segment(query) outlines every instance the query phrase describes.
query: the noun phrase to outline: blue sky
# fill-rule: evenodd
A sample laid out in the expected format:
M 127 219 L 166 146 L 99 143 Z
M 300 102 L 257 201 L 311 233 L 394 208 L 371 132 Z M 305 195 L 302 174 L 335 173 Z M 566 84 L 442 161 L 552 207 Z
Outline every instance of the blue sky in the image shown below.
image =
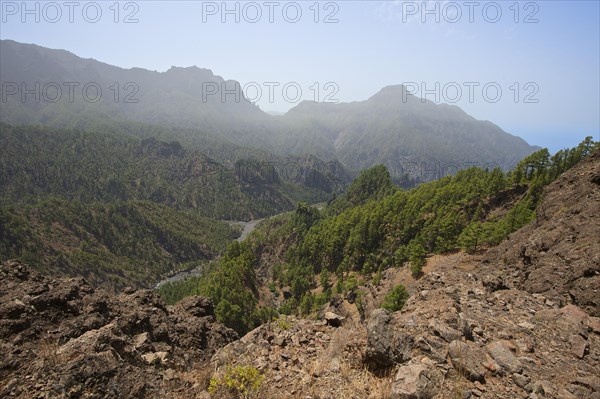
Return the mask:
M 365 1 L 301 2 L 278 1 L 228 2 L 225 6 L 234 13 L 224 14 L 224 2 L 178 1 L 96 2 L 77 2 L 73 7 L 73 22 L 69 21 L 69 9 L 62 0 L 45 7 L 46 2 L 28 2 L 26 7 L 34 13 L 24 13 L 22 2 L 2 1 L 1 38 L 68 50 L 80 56 L 128 68 L 133 66 L 162 71 L 174 66 L 202 66 L 225 78 L 239 80 L 263 109 L 269 111 L 285 111 L 295 105 L 296 89 L 300 88 L 303 99 L 358 101 L 366 99 L 388 84 L 410 83 L 420 97 L 428 89 L 427 99 L 454 103 L 478 119 L 490 120 L 508 132 L 523 137 L 530 143 L 548 147 L 552 150 L 574 145 L 588 134 L 600 141 L 600 9 L 598 1 L 480 2 Z M 269 86 L 275 85 L 273 97 L 269 99 Z M 125 23 L 127 15 L 138 22 Z M 257 85 L 263 92 L 258 99 Z

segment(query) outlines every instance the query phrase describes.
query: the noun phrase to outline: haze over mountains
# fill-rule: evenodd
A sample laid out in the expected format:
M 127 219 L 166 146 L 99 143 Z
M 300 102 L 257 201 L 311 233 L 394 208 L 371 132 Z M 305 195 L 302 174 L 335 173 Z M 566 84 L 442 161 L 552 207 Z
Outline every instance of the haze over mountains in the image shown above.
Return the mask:
M 140 123 L 177 131 L 177 135 L 208 150 L 228 143 L 240 147 L 258 148 L 278 156 L 313 154 L 325 161 L 337 159 L 350 171 L 357 171 L 379 164 L 384 164 L 396 180 L 427 181 L 469 166 L 509 168 L 536 149 L 490 122 L 476 120 L 457 107 L 425 101 L 407 94 L 402 85 L 385 87 L 367 100 L 350 103 L 324 103 L 302 102 L 282 116 L 272 116 L 245 99 L 239 83 L 225 80 L 208 69 L 174 67 L 163 73 L 138 68 L 124 69 L 89 59 L 82 59 L 69 52 L 4 40 L 0 44 L 0 59 L 3 101 L 0 121 L 10 124 L 37 124 L 84 129 L 118 129 L 136 133 L 131 123 Z M 235 90 L 236 86 L 239 95 L 223 94 L 221 90 Z M 22 93 L 22 88 L 37 91 L 39 95 Z M 81 92 L 88 83 L 94 83 L 85 94 Z M 96 95 L 96 85 L 102 89 L 102 96 Z M 62 89 L 55 103 L 57 96 L 57 85 Z

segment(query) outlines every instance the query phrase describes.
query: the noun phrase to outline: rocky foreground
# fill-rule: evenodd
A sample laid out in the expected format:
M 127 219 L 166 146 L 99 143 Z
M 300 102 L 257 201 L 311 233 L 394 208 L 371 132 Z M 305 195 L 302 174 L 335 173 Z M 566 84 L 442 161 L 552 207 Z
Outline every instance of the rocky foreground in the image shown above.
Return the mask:
M 206 390 L 211 376 L 220 376 L 231 366 L 253 366 L 264 375 L 258 398 L 600 398 L 600 321 L 572 303 L 564 306 L 544 296 L 506 287 L 497 276 L 487 274 L 480 277 L 454 265 L 430 273 L 423 278 L 402 311 L 391 314 L 383 310 L 374 310 L 365 322 L 329 312 L 323 320 L 310 320 L 285 317 L 260 327 L 238 340 L 234 332 L 215 322 L 211 301 L 198 297 L 188 298 L 171 308 L 149 291 L 127 291 L 114 297 L 92 288 L 81 279 L 50 279 L 17 262 L 6 262 L 0 268 L 1 285 L 0 324 L 0 397 L 40 398 L 211 397 Z M 344 311 L 352 305 L 345 301 L 327 309 Z
M 361 320 L 355 305 L 346 301 L 334 300 L 326 310 L 340 315 L 340 323 L 291 319 L 263 326 L 217 352 L 211 363 L 221 372 L 230 364 L 251 364 L 265 374 L 262 397 L 277 398 L 508 398 L 600 398 L 600 275 L 600 153 L 596 152 L 548 186 L 534 222 L 515 233 L 498 247 L 490 249 L 483 257 L 455 254 L 427 266 L 425 276 L 415 284 L 408 285 L 411 296 L 402 310 L 391 314 L 372 306 L 380 294 L 377 287 L 365 286 L 367 320 Z
M 215 321 L 212 302 L 199 297 L 187 298 L 173 307 L 166 306 L 157 295 L 147 290 L 128 290 L 116 296 L 88 285 L 84 279 L 50 279 L 15 261 L 8 261 L 0 267 L 0 397 L 35 398 L 64 398 L 194 397 L 195 392 L 205 388 L 212 372 L 204 367 L 216 349 L 238 338 L 236 333 Z

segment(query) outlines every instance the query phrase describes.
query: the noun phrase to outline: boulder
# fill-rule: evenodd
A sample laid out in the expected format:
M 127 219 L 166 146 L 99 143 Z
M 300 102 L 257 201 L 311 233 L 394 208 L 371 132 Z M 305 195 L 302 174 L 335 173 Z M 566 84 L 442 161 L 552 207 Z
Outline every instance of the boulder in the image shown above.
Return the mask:
M 394 380 L 392 387 L 392 398 L 403 399 L 427 399 L 434 398 L 440 391 L 443 380 L 443 376 L 441 372 L 434 368 L 423 364 L 414 364 L 401 367 L 396 374 Z
M 487 357 L 485 351 L 476 344 L 471 342 L 464 342 L 456 340 L 449 344 L 448 349 L 452 364 L 456 370 L 472 381 L 485 382 L 485 377 L 486 369 L 484 365 L 487 361 Z
M 169 360 L 169 355 L 167 352 L 163 351 L 158 351 L 160 352 L 153 352 L 142 355 L 142 357 L 147 364 L 156 364 L 158 363 L 164 365 L 165 363 L 166 365 Z
M 183 299 L 176 304 L 175 306 L 182 311 L 190 314 L 197 317 L 214 316 L 214 308 L 213 304 L 211 300 L 207 298 L 199 296 L 192 296 Z
M 460 331 L 450 327 L 446 324 L 439 320 L 435 319 L 430 321 L 429 325 L 429 329 L 436 335 L 441 337 L 448 342 L 451 342 L 455 340 L 460 339 L 462 335 Z
M 111 323 L 99 329 L 88 331 L 80 336 L 70 340 L 59 348 L 56 353 L 59 355 L 63 355 L 68 358 L 73 358 L 78 355 L 83 354 L 106 351 L 112 348 L 120 355 L 132 352 L 133 348 L 129 346 L 128 339 L 121 334 L 116 328 L 115 324 Z
M 402 363 L 410 360 L 414 341 L 413 337 L 391 326 L 391 317 L 389 313 L 383 309 L 376 309 L 370 316 L 367 326 L 367 346 L 364 360 L 368 367 L 375 370 L 390 367 L 398 363 Z
M 588 344 L 587 340 L 580 335 L 574 333 L 569 339 L 570 344 L 573 355 L 582 360 L 586 354 L 588 350 Z
M 482 282 L 483 286 L 486 287 L 489 292 L 493 292 L 501 290 L 505 290 L 509 288 L 508 287 L 506 283 L 502 277 L 501 276 L 487 275 L 483 277 Z
M 521 363 L 508 347 L 507 345 L 500 341 L 496 341 L 491 343 L 487 346 L 487 350 L 490 355 L 499 366 L 505 371 L 510 374 L 522 372 L 523 368 Z
M 326 312 L 324 316 L 325 321 L 327 325 L 329 325 L 333 327 L 337 327 L 341 326 L 342 322 L 344 319 L 344 317 L 338 315 L 332 312 Z

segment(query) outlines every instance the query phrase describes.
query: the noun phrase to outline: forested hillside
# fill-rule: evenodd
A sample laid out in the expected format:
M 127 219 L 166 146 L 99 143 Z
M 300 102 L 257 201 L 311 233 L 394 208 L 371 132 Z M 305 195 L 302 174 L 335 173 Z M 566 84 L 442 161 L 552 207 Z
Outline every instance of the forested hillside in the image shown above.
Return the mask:
M 331 163 L 327 164 L 315 158 L 269 160 L 254 158 L 233 159 L 228 166 L 205 155 L 199 150 L 186 147 L 177 141 L 165 142 L 154 138 L 136 139 L 121 134 L 47 128 L 43 127 L 1 125 L 0 144 L 4 150 L 0 162 L 0 204 L 28 203 L 46 195 L 54 195 L 83 202 L 102 201 L 147 200 L 180 209 L 192 209 L 200 215 L 219 219 L 248 220 L 275 214 L 292 209 L 296 201 L 315 202 L 326 200 L 335 192 L 342 188 L 348 177 L 339 165 Z
M 73 276 L 84 275 L 93 284 L 116 288 L 126 286 L 151 287 L 162 277 L 175 271 L 192 268 L 205 263 L 221 254 L 229 241 L 238 237 L 238 232 L 221 220 L 250 220 L 292 210 L 299 201 L 314 203 L 327 200 L 344 186 L 350 178 L 338 163 L 326 163 L 315 157 L 282 158 L 224 143 L 219 146 L 207 136 L 210 152 L 218 156 L 220 162 L 204 154 L 201 146 L 167 139 L 174 136 L 172 131 L 145 130 L 145 139 L 128 130 L 124 135 L 118 131 L 88 131 L 31 126 L 14 126 L 0 124 L 0 256 L 4 259 L 17 258 L 46 273 Z M 158 139 L 150 135 L 157 132 Z
M 246 241 L 231 248 L 228 255 L 204 277 L 162 287 L 163 296 L 171 302 L 194 292 L 209 296 L 217 303 L 217 316 L 226 324 L 240 332 L 248 331 L 274 312 L 308 314 L 320 308 L 335 294 L 356 291 L 360 281 L 379 284 L 383 270 L 407 266 L 418 277 L 429 253 L 446 253 L 460 249 L 470 252 L 499 243 L 515 231 L 534 219 L 537 206 L 543 197 L 544 187 L 598 148 L 599 144 L 589 137 L 576 148 L 561 151 L 551 156 L 546 148 L 523 159 L 514 170 L 504 174 L 500 169 L 487 170 L 472 168 L 407 191 L 395 189 L 385 168 L 378 167 L 365 171 L 350 187 L 346 195 L 335 200 L 323 211 L 301 204 L 296 211 L 264 222 Z M 360 302 L 360 291 L 354 294 Z
M 238 236 L 239 232 L 226 223 L 203 217 L 192 211 L 177 211 L 169 207 L 149 202 L 132 201 L 107 203 L 84 203 L 56 198 L 48 198 L 31 206 L 0 206 L 0 256 L 4 259 L 18 259 L 50 275 L 83 276 L 92 284 L 116 288 L 127 286 L 148 287 L 156 283 L 160 277 L 177 270 L 190 268 L 206 262 L 224 250 L 226 243 Z

